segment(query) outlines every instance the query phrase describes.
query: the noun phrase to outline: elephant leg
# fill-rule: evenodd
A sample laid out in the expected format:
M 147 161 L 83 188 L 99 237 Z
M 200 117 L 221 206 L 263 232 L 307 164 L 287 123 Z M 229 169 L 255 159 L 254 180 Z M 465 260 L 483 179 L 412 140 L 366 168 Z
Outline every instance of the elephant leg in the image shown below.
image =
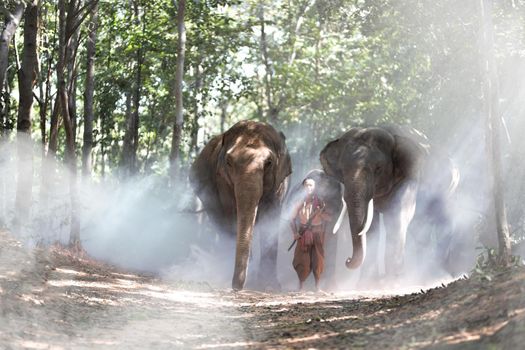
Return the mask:
M 389 277 L 397 276 L 401 274 L 403 268 L 404 260 L 405 246 L 407 229 L 414 216 L 416 204 L 417 187 L 417 182 L 411 181 L 402 185 L 396 192 L 383 216 L 386 234 L 385 264 L 386 272 Z
M 336 261 L 337 245 L 338 235 L 343 233 L 339 233 L 337 235 L 333 235 L 330 228 L 325 234 L 324 245 L 324 252 L 325 256 L 324 265 L 324 271 L 321 277 L 321 288 L 328 290 L 333 290 L 337 289 L 336 272 Z

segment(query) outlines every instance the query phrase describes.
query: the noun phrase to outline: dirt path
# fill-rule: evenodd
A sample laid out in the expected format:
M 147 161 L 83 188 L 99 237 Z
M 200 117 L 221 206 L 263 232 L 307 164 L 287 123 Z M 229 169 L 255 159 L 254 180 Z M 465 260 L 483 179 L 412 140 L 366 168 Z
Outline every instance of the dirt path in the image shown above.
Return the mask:
M 519 267 L 493 276 L 490 283 L 477 277 L 455 282 L 446 287 L 404 296 L 380 297 L 336 294 L 292 293 L 275 294 L 245 291 L 240 293 L 214 289 L 203 283 L 167 283 L 150 276 L 131 274 L 88 259 L 79 259 L 60 249 L 27 251 L 15 240 L 5 233 L 0 233 L 0 348 L 19 349 L 121 348 L 160 349 L 185 348 L 203 349 L 268 348 L 454 348 L 520 348 L 525 340 L 525 271 Z

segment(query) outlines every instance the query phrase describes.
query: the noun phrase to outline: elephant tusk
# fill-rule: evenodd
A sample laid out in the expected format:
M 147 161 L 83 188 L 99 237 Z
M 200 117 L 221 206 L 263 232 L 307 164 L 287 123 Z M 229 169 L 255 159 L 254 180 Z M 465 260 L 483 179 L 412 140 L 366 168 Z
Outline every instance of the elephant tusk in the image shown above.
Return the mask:
M 373 204 L 373 200 L 372 198 L 369 202 L 368 206 L 367 215 L 367 219 L 363 230 L 357 235 L 360 236 L 366 233 L 369 229 L 371 225 L 373 217 L 374 208 Z
M 334 224 L 333 232 L 331 233 L 335 234 L 339 229 L 341 225 L 347 208 L 346 202 L 343 197 L 342 199 L 343 205 L 340 213 L 335 225 Z
M 455 192 L 459 184 L 460 178 L 460 173 L 458 168 L 457 167 L 453 167 L 451 177 L 451 181 L 447 190 L 447 194 L 450 196 L 452 196 Z

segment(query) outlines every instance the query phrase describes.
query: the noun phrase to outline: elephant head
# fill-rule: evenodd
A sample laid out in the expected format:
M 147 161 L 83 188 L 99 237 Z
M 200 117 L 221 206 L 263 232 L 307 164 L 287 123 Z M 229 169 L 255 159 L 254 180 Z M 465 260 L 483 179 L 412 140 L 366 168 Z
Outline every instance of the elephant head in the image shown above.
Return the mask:
M 398 186 L 408 180 L 418 180 L 422 161 L 426 152 L 424 144 L 415 141 L 408 131 L 393 127 L 354 128 L 345 133 L 342 137 L 327 144 L 320 154 L 320 161 L 326 173 L 334 177 L 344 184 L 345 189 L 343 196 L 347 206 L 353 245 L 353 254 L 346 262 L 346 266 L 351 269 L 360 267 L 366 257 L 366 233 L 372 220 L 375 205 L 378 209 L 389 204 L 389 200 Z
M 196 191 L 213 220 L 219 223 L 225 223 L 224 227 L 236 226 L 236 249 L 234 273 L 232 284 L 233 289 L 238 290 L 242 289 L 245 283 L 248 261 L 254 226 L 257 218 L 269 211 L 279 208 L 287 189 L 287 179 L 291 172 L 291 162 L 285 143 L 285 137 L 271 126 L 266 124 L 252 121 L 244 121 L 236 124 L 222 135 L 212 140 L 205 148 L 194 164 L 192 170 Z

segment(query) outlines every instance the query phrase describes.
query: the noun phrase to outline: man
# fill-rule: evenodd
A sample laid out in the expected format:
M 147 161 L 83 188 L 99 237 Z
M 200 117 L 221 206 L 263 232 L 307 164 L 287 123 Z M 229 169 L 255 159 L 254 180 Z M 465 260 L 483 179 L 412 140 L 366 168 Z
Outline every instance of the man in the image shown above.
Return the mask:
M 293 266 L 297 273 L 300 284 L 299 289 L 302 290 L 304 282 L 312 271 L 313 272 L 316 289 L 319 290 L 319 281 L 324 268 L 324 240 L 326 223 L 329 219 L 324 211 L 325 205 L 324 201 L 316 194 L 315 187 L 315 181 L 311 178 L 307 178 L 302 182 L 305 193 L 305 197 L 294 211 L 294 215 L 291 222 L 291 227 L 294 239 L 297 243 L 294 253 Z

